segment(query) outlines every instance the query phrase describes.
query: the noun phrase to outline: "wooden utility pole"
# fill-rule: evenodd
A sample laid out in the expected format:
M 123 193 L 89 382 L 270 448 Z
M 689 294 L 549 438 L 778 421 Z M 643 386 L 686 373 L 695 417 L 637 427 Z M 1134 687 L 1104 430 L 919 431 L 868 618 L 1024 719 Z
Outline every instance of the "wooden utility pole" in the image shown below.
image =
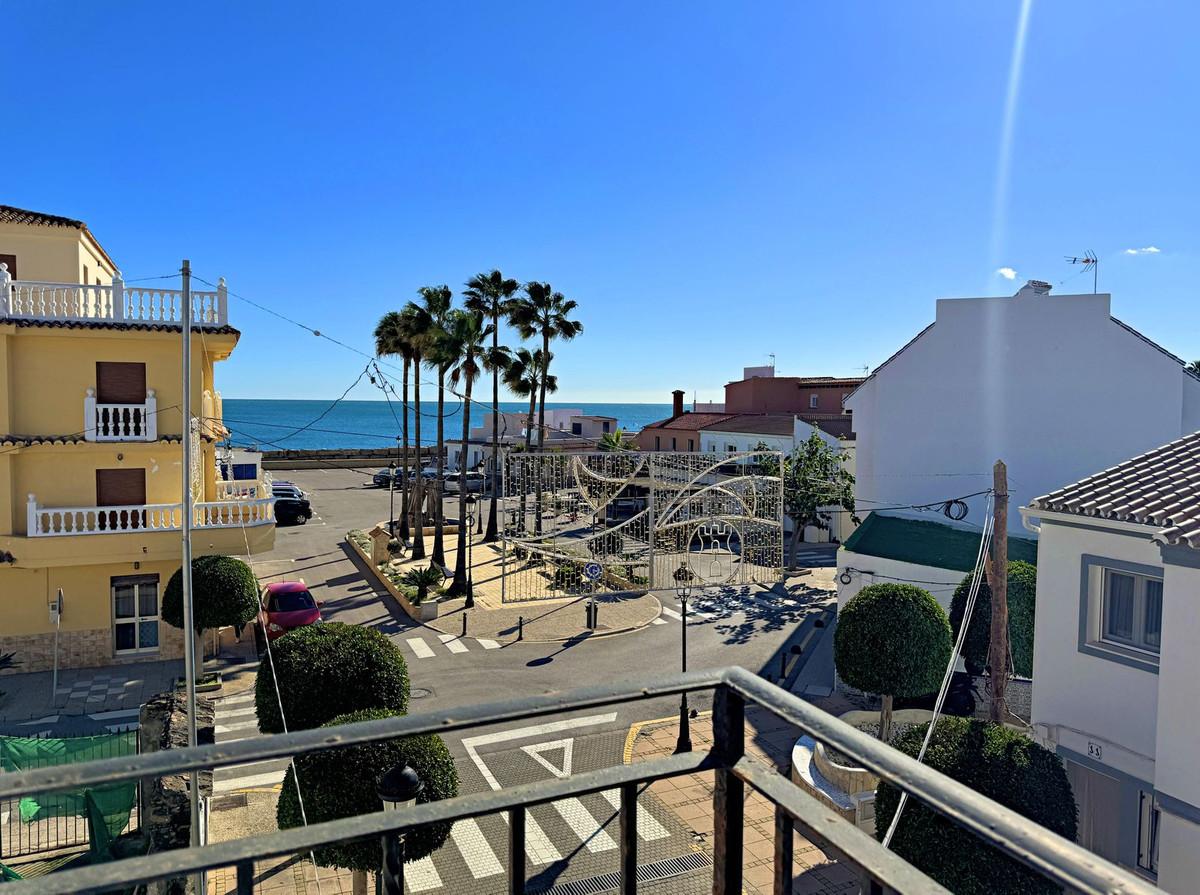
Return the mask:
M 992 536 L 992 553 L 989 571 L 991 598 L 991 613 L 989 659 L 991 686 L 990 720 L 1002 724 L 1008 717 L 1006 694 L 1009 648 L 1007 594 L 1008 550 L 1007 537 L 1008 515 L 1008 499 L 1006 465 L 998 459 L 994 466 L 994 526 Z

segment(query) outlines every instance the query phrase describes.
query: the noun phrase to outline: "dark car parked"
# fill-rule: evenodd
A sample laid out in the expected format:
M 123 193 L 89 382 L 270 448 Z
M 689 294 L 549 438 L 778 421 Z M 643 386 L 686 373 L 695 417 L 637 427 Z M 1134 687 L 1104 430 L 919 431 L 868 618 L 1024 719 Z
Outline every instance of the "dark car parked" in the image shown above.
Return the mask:
M 275 502 L 275 517 L 277 525 L 304 524 L 312 517 L 313 513 L 309 500 L 302 498 L 277 496 Z

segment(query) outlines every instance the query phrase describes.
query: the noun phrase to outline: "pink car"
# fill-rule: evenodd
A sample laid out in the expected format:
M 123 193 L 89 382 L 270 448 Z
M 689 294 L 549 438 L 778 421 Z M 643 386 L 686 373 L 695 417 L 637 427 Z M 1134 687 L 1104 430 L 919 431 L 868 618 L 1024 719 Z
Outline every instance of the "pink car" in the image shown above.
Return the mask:
M 277 582 L 269 584 L 262 590 L 259 623 L 256 629 L 256 638 L 261 646 L 262 630 L 266 631 L 267 640 L 273 641 L 294 628 L 323 622 L 320 609 L 324 602 L 314 598 L 303 581 L 291 582 Z

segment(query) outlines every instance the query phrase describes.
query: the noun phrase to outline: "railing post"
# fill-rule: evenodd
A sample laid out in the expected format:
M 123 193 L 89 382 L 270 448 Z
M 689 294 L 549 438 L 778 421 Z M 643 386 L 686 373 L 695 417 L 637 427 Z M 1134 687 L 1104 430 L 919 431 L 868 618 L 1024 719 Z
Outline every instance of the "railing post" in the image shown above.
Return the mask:
M 112 319 L 119 322 L 124 321 L 125 317 L 124 285 L 122 276 L 119 270 L 114 273 L 111 287 L 112 291 L 111 295 L 112 305 Z
M 714 822 L 714 848 L 713 895 L 738 895 L 742 892 L 744 819 L 744 783 L 731 772 L 732 766 L 743 757 L 745 749 L 745 710 L 743 698 L 726 686 L 722 686 L 715 691 L 712 720 L 714 745 L 713 751 L 722 764 L 715 772 L 715 784 L 713 800 Z
M 636 895 L 637 887 L 637 814 L 638 784 L 634 782 L 622 784 L 620 791 L 619 827 L 620 849 L 620 892 L 624 895 Z
M 156 393 L 154 389 L 147 389 L 143 423 L 143 433 L 145 441 L 156 441 L 158 436 L 157 429 L 157 404 Z
M 12 277 L 8 270 L 8 264 L 0 261 L 0 316 L 8 317 L 11 313 L 10 300 Z
M 218 281 L 217 290 L 217 298 L 216 319 L 214 322 L 217 326 L 226 325 L 228 321 L 227 300 L 227 289 L 226 282 L 224 277 L 220 277 Z
M 404 864 L 400 834 L 393 832 L 381 836 L 383 857 L 381 875 L 383 884 L 382 888 L 385 895 L 404 895 L 404 875 L 403 868 Z
M 509 810 L 508 871 L 508 889 L 509 895 L 524 895 L 526 880 L 525 831 L 526 819 L 525 807 L 515 807 Z
M 794 864 L 794 826 L 792 817 L 778 803 L 775 807 L 775 825 L 774 874 L 773 895 L 791 895 Z
M 254 864 L 251 860 L 236 864 L 237 880 L 237 895 L 253 895 L 254 873 Z
M 38 533 L 38 510 L 35 494 L 29 493 L 27 497 L 27 536 L 32 536 Z
M 97 438 L 97 428 L 96 403 L 95 391 L 92 387 L 85 390 L 84 413 L 84 435 L 85 441 L 94 442 Z

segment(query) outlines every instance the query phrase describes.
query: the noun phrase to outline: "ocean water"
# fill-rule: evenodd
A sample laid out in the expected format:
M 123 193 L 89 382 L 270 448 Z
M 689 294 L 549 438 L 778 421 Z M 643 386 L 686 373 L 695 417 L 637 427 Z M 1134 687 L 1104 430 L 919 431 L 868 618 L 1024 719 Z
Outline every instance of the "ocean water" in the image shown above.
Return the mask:
M 398 402 L 346 400 L 335 405 L 329 400 L 230 399 L 223 400 L 224 423 L 232 434 L 232 442 L 238 446 L 257 446 L 264 450 L 291 449 L 377 448 L 393 446 L 401 430 L 403 411 Z M 577 408 L 588 414 L 612 416 L 625 431 L 634 431 L 671 414 L 671 404 L 549 402 L 546 408 Z M 433 401 L 422 400 L 422 441 L 429 445 L 436 442 L 436 394 Z M 461 436 L 462 410 L 459 399 L 448 399 L 446 403 L 445 435 L 448 439 Z M 501 402 L 501 411 L 527 413 L 528 402 Z M 484 405 L 474 404 L 471 409 L 472 427 L 488 412 Z M 414 437 L 414 412 L 410 410 L 409 425 L 410 439 Z

